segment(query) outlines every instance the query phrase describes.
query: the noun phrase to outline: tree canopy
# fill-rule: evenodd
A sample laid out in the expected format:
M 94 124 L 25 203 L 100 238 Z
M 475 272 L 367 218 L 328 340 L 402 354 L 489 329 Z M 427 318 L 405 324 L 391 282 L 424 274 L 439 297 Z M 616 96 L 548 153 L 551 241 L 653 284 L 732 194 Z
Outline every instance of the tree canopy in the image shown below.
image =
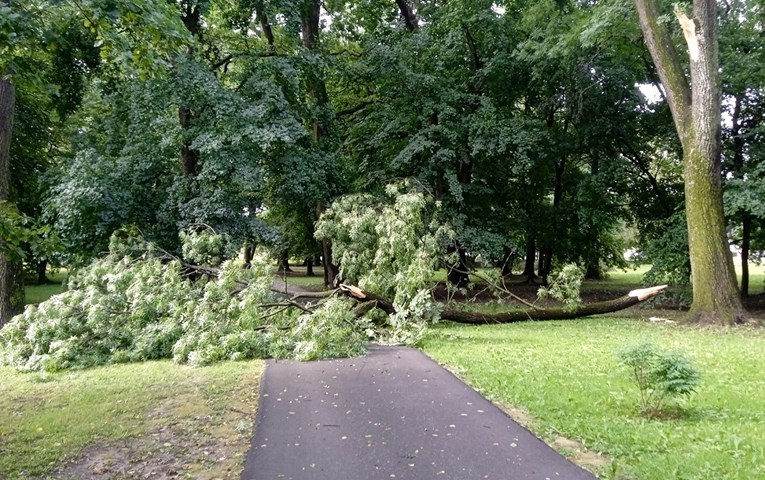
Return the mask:
M 740 245 L 743 261 L 757 258 L 763 246 L 762 167 L 763 57 L 763 7 L 760 1 L 696 2 L 681 26 L 658 1 L 454 1 L 219 0 L 155 2 L 140 0 L 58 2 L 0 1 L 0 76 L 13 93 L 12 108 L 3 110 L 0 147 L 8 145 L 3 167 L 0 263 L 35 272 L 50 262 L 86 272 L 105 260 L 114 232 L 127 228 L 166 253 L 187 263 L 180 234 L 209 228 L 225 238 L 226 258 L 244 252 L 243 264 L 252 265 L 252 251 L 266 249 L 273 257 L 322 258 L 326 283 L 363 278 L 359 272 L 399 261 L 414 251 L 373 255 L 383 247 L 370 238 L 410 234 L 412 242 L 429 241 L 430 262 L 419 269 L 446 268 L 455 287 L 466 286 L 472 266 L 495 266 L 516 280 L 544 284 L 565 264 L 575 263 L 591 278 L 600 278 L 608 268 L 625 265 L 624 250 L 634 248 L 653 266 L 650 279 L 693 284 L 695 318 L 729 324 L 743 319 L 728 249 L 729 242 Z M 381 224 L 386 208 L 402 208 L 415 192 L 431 203 L 417 215 L 429 228 L 406 223 Z M 23 277 L 15 273 L 14 282 L 0 282 L 0 303 L 19 306 L 9 287 Z M 364 220 L 348 239 L 338 228 L 345 214 Z M 701 95 L 703 73 L 716 72 L 718 37 L 720 74 Z M 716 258 L 706 263 L 697 254 L 714 237 Z M 693 145 L 720 137 L 722 142 L 703 151 Z M 708 188 L 692 189 L 701 184 L 692 172 L 702 172 Z M 697 53 L 695 35 L 706 35 Z M 709 223 L 698 212 L 716 214 Z M 402 292 L 383 290 L 392 300 Z

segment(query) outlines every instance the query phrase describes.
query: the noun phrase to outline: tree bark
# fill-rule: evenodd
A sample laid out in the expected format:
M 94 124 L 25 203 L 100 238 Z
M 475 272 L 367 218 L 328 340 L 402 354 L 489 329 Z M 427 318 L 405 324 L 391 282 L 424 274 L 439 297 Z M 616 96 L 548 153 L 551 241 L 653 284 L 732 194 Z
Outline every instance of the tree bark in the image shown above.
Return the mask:
M 0 239 L 0 328 L 14 316 L 23 310 L 24 302 L 24 288 L 22 266 L 18 259 L 13 258 L 4 252 L 5 240 Z M 10 149 L 13 126 L 15 103 L 15 87 L 11 80 L 4 76 L 0 76 L 0 202 L 11 202 L 10 193 Z
M 44 285 L 48 283 L 48 279 L 46 275 L 48 261 L 43 259 L 44 260 L 38 260 L 37 265 L 37 279 L 36 283 L 39 285 Z
M 751 232 L 752 216 L 745 212 L 742 219 L 742 236 L 741 259 L 742 280 L 741 281 L 741 297 L 744 298 L 748 297 L 749 285 L 749 273 L 748 262 L 750 250 Z
M 396 0 L 396 3 L 398 6 L 406 27 L 410 32 L 417 30 L 418 26 L 417 18 L 407 0 Z
M 195 150 L 191 148 L 191 144 L 188 139 L 184 139 L 181 148 L 181 165 L 182 173 L 186 176 L 194 175 L 197 171 L 198 163 L 198 154 Z M 181 106 L 179 109 L 179 121 L 181 128 L 185 131 L 191 128 L 191 122 L 193 115 L 187 107 Z
M 323 119 L 325 108 L 330 104 L 322 71 L 308 73 L 306 80 L 308 87 L 308 94 L 313 107 L 316 113 L 311 129 L 312 140 L 318 145 L 324 137 L 329 135 L 328 127 Z M 301 31 L 303 46 L 314 53 L 318 48 L 321 5 L 320 0 L 309 0 L 303 3 L 301 11 Z M 339 271 L 338 267 L 333 263 L 332 245 L 330 240 L 324 238 L 322 242 L 322 262 L 324 269 L 324 282 L 326 286 L 333 286 L 336 282 Z M 317 220 L 326 208 L 322 201 L 318 201 L 315 208 Z
M 289 253 L 288 249 L 283 249 L 279 254 L 278 268 L 277 271 L 279 273 L 286 273 L 293 272 L 289 264 Z
M 306 272 L 306 276 L 314 276 L 315 274 L 313 268 L 313 257 L 309 257 L 305 259 Z
M 693 19 L 688 19 L 680 10 L 676 11 L 688 46 L 691 68 L 691 89 L 666 26 L 659 21 L 660 12 L 657 0 L 634 0 L 645 41 L 665 90 L 674 121 L 683 149 L 685 197 L 693 291 L 693 300 L 687 320 L 702 323 L 735 324 L 746 320 L 737 286 L 734 269 L 725 231 L 720 173 L 721 103 L 716 24 L 716 2 L 712 0 L 694 0 L 693 5 Z
M 535 240 L 531 234 L 527 234 L 528 237 L 526 249 L 524 269 L 521 275 L 526 277 L 528 282 L 533 284 L 535 277 L 535 268 L 536 246 Z
M 254 7 L 257 20 L 260 22 L 263 33 L 267 41 L 269 54 L 275 54 L 275 39 L 272 28 L 265 11 L 262 1 L 259 0 L 254 3 Z
M 491 314 L 467 312 L 450 309 L 444 309 L 441 314 L 442 319 L 456 322 L 476 325 L 510 323 L 529 321 L 560 320 L 572 319 L 613 312 L 627 308 L 659 295 L 667 286 L 666 285 L 643 289 L 635 290 L 617 299 L 589 304 L 585 304 L 573 309 L 562 308 L 513 310 Z M 374 306 L 389 314 L 396 313 L 391 301 L 362 290 L 357 287 L 343 284 L 338 288 L 341 293 L 351 297 L 362 303 L 374 302 Z
M 463 247 L 451 246 L 447 248 L 447 253 L 457 253 L 458 257 L 456 262 L 447 266 L 447 279 L 450 284 L 458 288 L 465 288 L 469 283 L 468 268 L 466 262 L 466 253 Z

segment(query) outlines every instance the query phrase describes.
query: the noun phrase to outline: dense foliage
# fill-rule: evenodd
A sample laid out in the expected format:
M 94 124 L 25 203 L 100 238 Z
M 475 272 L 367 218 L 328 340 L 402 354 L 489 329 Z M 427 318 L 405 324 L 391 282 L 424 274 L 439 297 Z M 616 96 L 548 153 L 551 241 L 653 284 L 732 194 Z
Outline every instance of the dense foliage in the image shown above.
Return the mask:
M 228 236 L 227 256 L 266 247 L 274 258 L 322 259 L 326 284 L 333 283 L 336 269 L 391 295 L 382 279 L 365 278 L 359 264 L 374 265 L 375 258 L 353 258 L 359 253 L 338 233 L 316 224 L 325 209 L 369 216 L 359 232 L 373 231 L 374 212 L 395 207 L 384 186 L 409 177 L 440 206 L 427 214 L 427 221 L 449 226 L 448 240 L 439 237 L 429 259 L 448 256 L 449 280 L 461 288 L 469 279 L 461 272 L 474 265 L 503 267 L 503 275 L 517 274 L 541 284 L 564 264 L 576 263 L 588 278 L 600 278 L 607 267 L 624 265 L 623 250 L 632 246 L 654 267 L 649 278 L 687 284 L 690 273 L 682 212 L 684 205 L 682 150 L 632 6 L 620 0 L 598 2 L 494 0 L 407 2 L 177 0 L 169 3 L 140 0 L 61 2 L 27 1 L 0 5 L 0 73 L 16 86 L 17 96 L 10 162 L 11 200 L 33 230 L 3 227 L 29 267 L 43 273 L 48 261 L 78 268 L 104 256 L 113 231 L 134 224 L 150 242 L 175 255 L 182 255 L 179 232 L 203 223 Z M 731 121 L 724 124 L 722 151 L 730 238 L 752 259 L 762 250 L 762 117 L 765 82 L 757 60 L 762 56 L 762 6 L 754 0 L 732 0 L 719 9 L 723 104 Z M 35 247 L 55 237 L 62 241 L 54 253 Z M 670 40 L 685 53 L 681 31 L 673 25 Z M 406 285 L 404 305 L 420 290 Z M 376 264 L 410 252 L 390 252 Z
M 184 250 L 190 258 L 223 261 L 196 268 L 133 235 L 113 235 L 110 247 L 111 253 L 73 274 L 68 281 L 68 291 L 36 306 L 30 306 L 0 332 L 0 363 L 30 370 L 56 370 L 172 357 L 176 362 L 203 365 L 219 361 L 266 357 L 309 359 L 359 354 L 368 339 L 364 323 L 352 319 L 347 299 L 333 298 L 315 312 L 303 307 L 295 308 L 272 293 L 270 263 L 265 255 L 256 255 L 246 270 L 239 260 L 222 260 L 222 238 L 204 231 L 185 235 Z M 215 269 L 215 274 L 194 280 L 183 271 L 199 272 L 200 267 L 203 271 Z

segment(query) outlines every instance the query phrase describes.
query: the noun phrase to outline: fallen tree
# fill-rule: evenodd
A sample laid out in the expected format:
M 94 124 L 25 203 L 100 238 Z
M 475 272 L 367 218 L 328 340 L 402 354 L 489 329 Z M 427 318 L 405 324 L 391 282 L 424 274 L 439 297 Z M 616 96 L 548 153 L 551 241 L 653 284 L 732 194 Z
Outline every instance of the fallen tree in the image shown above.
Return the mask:
M 540 308 L 532 306 L 525 308 L 490 314 L 464 311 L 446 308 L 441 311 L 441 319 L 461 323 L 478 325 L 489 324 L 514 323 L 526 321 L 561 320 L 572 319 L 613 312 L 625 309 L 652 298 L 660 294 L 666 289 L 668 285 L 663 285 L 642 289 L 633 290 L 621 297 L 606 301 L 583 304 L 573 308 L 564 307 L 560 308 Z M 365 308 L 358 308 L 357 313 L 365 313 L 374 308 L 378 308 L 389 314 L 395 313 L 395 308 L 391 302 L 386 299 L 350 285 L 341 284 L 337 291 L 358 301 Z

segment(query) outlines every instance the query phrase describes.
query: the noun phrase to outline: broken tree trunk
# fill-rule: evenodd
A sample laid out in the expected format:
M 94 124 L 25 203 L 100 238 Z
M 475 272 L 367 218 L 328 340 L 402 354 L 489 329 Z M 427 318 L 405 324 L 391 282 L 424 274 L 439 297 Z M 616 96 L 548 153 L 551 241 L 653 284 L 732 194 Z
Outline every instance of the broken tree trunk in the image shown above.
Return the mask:
M 461 323 L 480 325 L 485 324 L 513 323 L 527 321 L 562 320 L 578 318 L 618 311 L 632 306 L 659 295 L 667 286 L 663 285 L 642 289 L 634 290 L 623 296 L 612 300 L 581 305 L 573 309 L 561 308 L 530 308 L 490 314 L 460 311 L 446 308 L 442 311 L 441 319 Z M 357 287 L 343 284 L 339 288 L 340 293 L 347 295 L 362 303 L 374 302 L 376 308 L 380 308 L 389 314 L 396 312 L 391 302 L 373 294 L 364 291 Z

